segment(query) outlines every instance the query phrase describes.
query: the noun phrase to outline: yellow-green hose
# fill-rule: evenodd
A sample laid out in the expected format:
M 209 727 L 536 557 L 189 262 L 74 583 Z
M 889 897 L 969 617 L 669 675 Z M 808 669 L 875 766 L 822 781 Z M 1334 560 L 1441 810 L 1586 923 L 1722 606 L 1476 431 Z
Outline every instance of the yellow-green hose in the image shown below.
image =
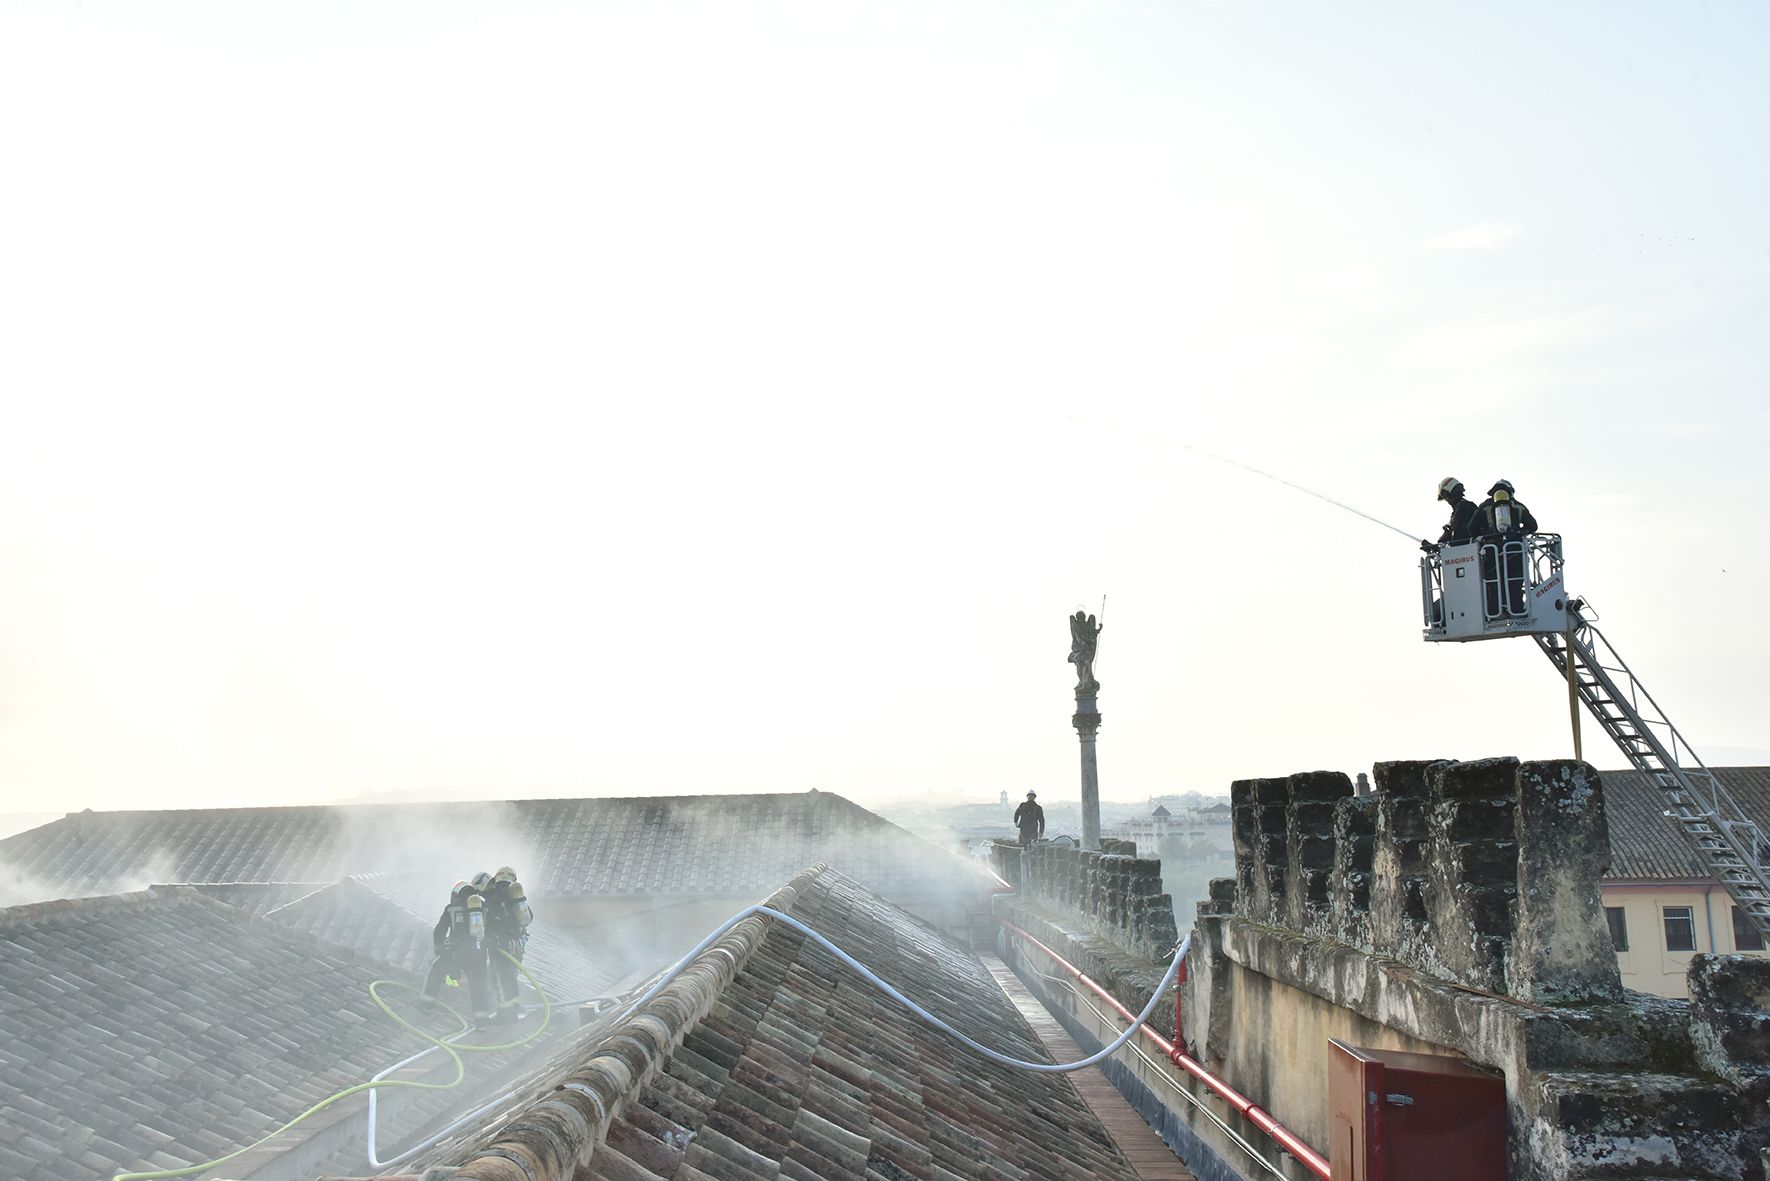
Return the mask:
M 382 987 L 402 988 L 414 992 L 422 991 L 406 982 L 382 979 L 371 982 L 369 991 L 376 1004 L 400 1026 L 449 1055 L 455 1066 L 455 1078 L 445 1083 L 390 1079 L 360 1083 L 341 1090 L 322 1100 L 258 1140 L 216 1159 L 183 1168 L 115 1174 L 111 1181 L 146 1181 L 191 1176 L 205 1172 L 253 1150 L 318 1112 L 347 1097 L 379 1088 L 397 1088 L 445 1090 L 458 1086 L 465 1078 L 465 1066 L 461 1052 L 494 1052 L 518 1048 L 535 1040 L 546 1030 L 550 1021 L 551 1001 L 524 964 L 509 953 L 500 949 L 500 953 L 511 959 L 540 999 L 544 1010 L 539 1024 L 523 1038 L 499 1044 L 455 1044 L 445 1039 L 467 1033 L 473 1026 L 452 1006 L 441 1002 L 456 1018 L 459 1027 L 442 1037 L 433 1035 L 408 1021 L 393 1009 L 381 994 Z

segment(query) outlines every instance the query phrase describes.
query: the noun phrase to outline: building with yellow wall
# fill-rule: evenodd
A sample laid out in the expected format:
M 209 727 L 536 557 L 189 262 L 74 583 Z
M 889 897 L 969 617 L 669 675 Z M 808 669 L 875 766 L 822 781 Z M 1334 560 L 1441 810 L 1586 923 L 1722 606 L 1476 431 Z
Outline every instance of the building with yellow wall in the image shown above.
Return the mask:
M 1625 988 L 1668 997 L 1687 997 L 1686 974 L 1691 957 L 1698 952 L 1766 954 L 1757 929 L 1737 915 L 1726 889 L 1705 871 L 1674 823 L 1664 815 L 1665 804 L 1659 788 L 1642 772 L 1605 770 L 1602 774 L 1609 824 L 1612 859 L 1601 890 Z M 1770 767 L 1713 769 L 1749 816 L 1770 832 Z

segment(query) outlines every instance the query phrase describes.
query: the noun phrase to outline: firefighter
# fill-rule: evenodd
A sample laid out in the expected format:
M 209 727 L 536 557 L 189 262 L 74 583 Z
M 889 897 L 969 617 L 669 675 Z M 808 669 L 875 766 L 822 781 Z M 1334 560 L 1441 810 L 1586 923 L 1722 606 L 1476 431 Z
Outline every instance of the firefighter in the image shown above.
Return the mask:
M 1487 499 L 1478 508 L 1482 518 L 1481 530 L 1485 534 L 1517 539 L 1535 533 L 1539 527 L 1529 508 L 1516 498 L 1514 486 L 1509 481 L 1501 479 L 1490 488 Z
M 1487 615 L 1495 619 L 1499 613 L 1498 594 L 1500 583 L 1504 582 L 1507 608 L 1512 615 L 1524 612 L 1525 550 L 1522 544 L 1507 546 L 1537 531 L 1537 522 L 1526 505 L 1516 499 L 1514 487 L 1508 480 L 1500 479 L 1490 488 L 1487 499 L 1479 506 L 1480 528 L 1484 542 L 1491 541 L 1504 569 L 1503 579 L 1496 576 L 1494 558 L 1484 552 L 1483 567 Z
M 490 940 L 492 973 L 498 994 L 498 1013 L 501 1020 L 520 1018 L 517 964 L 523 957 L 533 916 L 513 867 L 504 866 L 488 877 L 485 888 L 487 928 Z
M 459 880 L 451 890 L 449 901 L 433 931 L 433 945 L 436 957 L 431 965 L 423 994 L 432 1001 L 437 998 L 445 978 L 466 979 L 474 1020 L 482 1023 L 491 1021 L 496 1016 L 491 996 L 487 954 L 490 946 L 485 918 L 484 898 L 471 882 Z
M 1421 549 L 1429 553 L 1435 553 L 1443 546 L 1468 542 L 1481 533 L 1481 516 L 1477 506 L 1466 498 L 1463 482 L 1453 477 L 1447 477 L 1438 484 L 1437 499 L 1448 502 L 1451 507 L 1451 516 L 1437 542 L 1421 540 Z M 1435 626 L 1443 621 L 1443 603 L 1435 598 L 1432 608 L 1432 621 Z
M 1029 790 L 1023 803 L 1016 809 L 1013 818 L 1019 829 L 1019 842 L 1022 847 L 1027 847 L 1043 836 L 1045 828 L 1045 820 L 1042 808 L 1036 801 L 1036 792 Z
M 1437 543 L 1422 541 L 1422 549 L 1431 552 L 1443 545 L 1452 545 L 1470 541 L 1482 532 L 1480 510 L 1474 503 L 1466 499 L 1464 485 L 1453 476 L 1439 482 L 1437 499 L 1450 503 L 1451 518 L 1442 531 Z

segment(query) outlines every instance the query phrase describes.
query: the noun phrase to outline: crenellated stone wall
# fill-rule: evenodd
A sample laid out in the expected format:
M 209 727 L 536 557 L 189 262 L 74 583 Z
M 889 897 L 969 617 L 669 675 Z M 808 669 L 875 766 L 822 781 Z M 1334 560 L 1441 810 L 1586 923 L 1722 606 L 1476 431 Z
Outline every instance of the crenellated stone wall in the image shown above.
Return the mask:
M 1355 796 L 1349 777 L 1333 771 L 1238 781 L 1231 788 L 1237 856 L 1236 914 L 1267 925 L 1335 939 L 1475 989 L 1549 1003 L 1589 1003 L 1620 998 L 1620 978 L 1598 899 L 1609 847 L 1601 788 L 1591 767 L 1567 761 L 1529 763 L 1499 758 L 1469 762 L 1378 763 L 1375 795 Z
M 1377 763 L 1374 794 L 1358 796 L 1345 776 L 1330 771 L 1238 781 L 1231 786 L 1236 877 L 1217 881 L 1197 912 L 1181 1033 L 1193 1052 L 1314 1144 L 1327 1148 L 1326 1043 L 1330 1036 L 1376 1048 L 1457 1055 L 1506 1077 L 1513 1178 L 1548 1181 L 1620 1177 L 1762 1179 L 1760 1148 L 1770 1141 L 1770 962 L 1747 957 L 1695 957 L 1688 1004 L 1624 992 L 1599 890 L 1610 852 L 1601 776 L 1584 762 L 1494 759 Z M 1212 1132 L 1192 1121 L 1201 1141 Z
M 1215 881 L 1197 910 L 1176 1038 L 1186 1051 L 1327 1156 L 1329 1038 L 1372 1049 L 1451 1055 L 1504 1077 L 1508 1112 L 1509 1178 L 1524 1181 L 1766 1180 L 1762 1148 L 1770 1142 L 1770 960 L 1695 956 L 1688 1003 L 1623 990 L 1599 892 L 1610 849 L 1601 777 L 1582 761 L 1473 760 L 1420 760 L 1377 763 L 1368 795 L 1337 771 L 1243 780 L 1230 787 L 1236 875 Z M 997 898 L 998 911 L 1136 1008 L 1149 996 L 1173 932 L 1150 913 L 1166 906 L 1156 863 L 1074 850 L 1001 844 L 995 850 L 997 872 L 1019 890 Z M 1203 1179 L 1235 1181 L 1266 1175 L 1244 1147 L 1252 1144 L 1290 1181 L 1310 1181 L 1310 1174 L 1245 1119 L 1219 1109 L 1188 1070 L 1125 1050 L 1105 1070 Z M 1000 950 L 1086 1048 L 1109 1041 L 1120 1027 L 1066 990 L 1042 949 L 1005 927 Z M 1158 1006 L 1157 1031 L 1166 1035 L 1172 1012 Z
M 995 872 L 1018 889 L 1023 897 L 1063 918 L 1074 919 L 1135 956 L 1165 961 L 1178 939 L 1171 896 L 1162 890 L 1161 861 L 1112 852 L 1090 852 L 1041 842 L 1024 849 L 1012 842 L 998 841 L 991 847 Z

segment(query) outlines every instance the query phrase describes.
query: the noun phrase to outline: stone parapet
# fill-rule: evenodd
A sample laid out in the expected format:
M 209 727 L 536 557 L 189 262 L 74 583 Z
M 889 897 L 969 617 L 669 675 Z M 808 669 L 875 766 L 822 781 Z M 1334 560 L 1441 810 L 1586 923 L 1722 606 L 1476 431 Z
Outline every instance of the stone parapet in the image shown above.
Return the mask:
M 1114 853 L 1084 851 L 1040 842 L 1024 849 L 1012 842 L 998 841 L 991 847 L 994 870 L 1028 900 L 1109 939 L 1136 956 L 1164 962 L 1178 939 L 1171 896 L 1163 891 L 1160 861 Z
M 1707 1069 L 1734 1082 L 1770 1092 L 1770 960 L 1738 955 L 1699 955 L 1694 957 L 1688 971 L 1692 1034 L 1699 1062 Z
M 1141 1010 L 1163 978 L 1168 965 L 1128 951 L 1119 942 L 1029 899 L 1005 895 L 995 898 L 997 919 L 1019 926 L 1105 988 L 1134 1012 Z M 1165 1037 L 1172 1036 L 1174 1015 L 1173 1004 L 1159 1005 L 1147 1024 Z
M 1359 797 L 1345 774 L 1317 772 L 1231 784 L 1236 866 L 1233 914 L 1274 927 L 1326 937 L 1403 962 L 1460 985 L 1552 1005 L 1604 1003 L 1621 999 L 1621 984 L 1600 901 L 1600 881 L 1609 851 L 1600 777 L 1585 763 L 1497 758 L 1471 762 L 1421 761 L 1378 763 L 1375 793 Z
M 1748 956 L 1694 956 L 1688 1003 L 1624 991 L 1601 900 L 1610 841 L 1601 778 L 1584 762 L 1496 760 L 1380 762 L 1371 795 L 1357 794 L 1343 776 L 1318 772 L 1232 784 L 1236 876 L 1216 880 L 1198 908 L 1181 1007 L 1188 1050 L 1320 1150 L 1330 1143 L 1330 1112 L 1321 1081 L 1327 1075 L 1329 1038 L 1372 1049 L 1450 1055 L 1504 1077 L 1512 1181 L 1586 1181 L 1622 1177 L 1765 1181 L 1760 1146 L 1770 1142 L 1770 961 Z M 1211 1133 L 1186 1110 L 1179 1115 L 1204 1139 Z

